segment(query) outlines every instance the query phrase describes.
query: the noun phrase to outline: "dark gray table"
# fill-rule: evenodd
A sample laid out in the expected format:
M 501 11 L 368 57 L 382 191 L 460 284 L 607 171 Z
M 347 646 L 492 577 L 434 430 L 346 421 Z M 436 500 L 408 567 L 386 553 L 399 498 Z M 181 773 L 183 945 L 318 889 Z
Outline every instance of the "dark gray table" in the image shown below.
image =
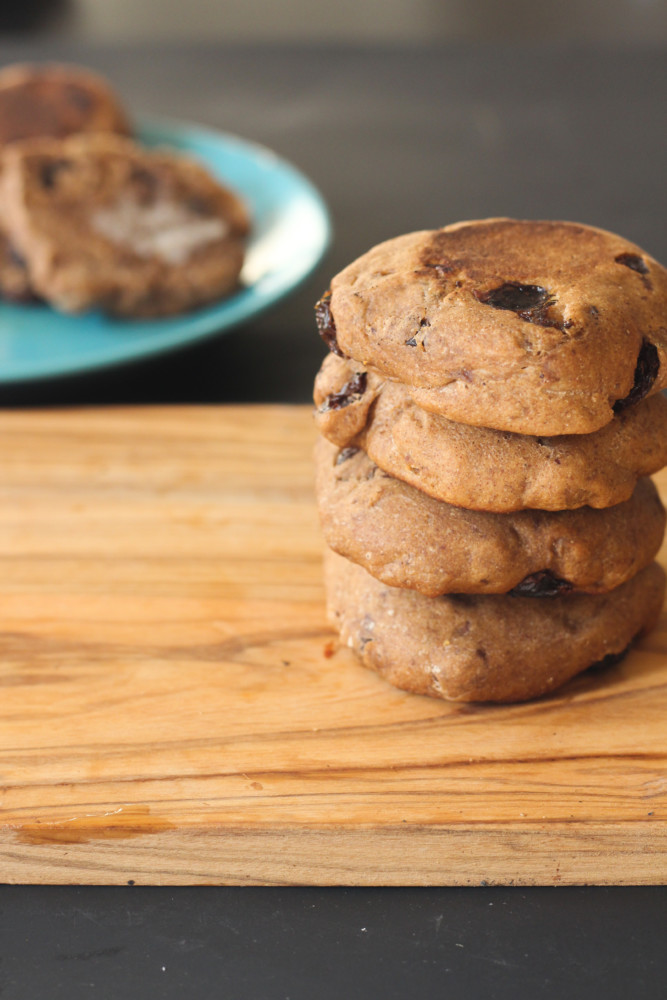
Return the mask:
M 489 215 L 574 219 L 619 231 L 659 258 L 667 259 L 664 194 L 667 154 L 664 113 L 667 90 L 663 52 L 544 46 L 538 48 L 418 49 L 89 49 L 0 47 L 0 58 L 66 58 L 87 63 L 110 75 L 136 112 L 167 114 L 225 128 L 266 144 L 299 165 L 319 186 L 332 208 L 336 240 L 327 261 L 291 299 L 244 328 L 177 354 L 92 376 L 1 390 L 0 403 L 9 406 L 112 403 L 262 401 L 306 402 L 323 349 L 315 333 L 311 307 L 334 271 L 373 243 L 404 231 Z M 256 1000 L 328 1000 L 332 998 L 575 998 L 665 998 L 667 966 L 664 956 L 667 896 L 664 888 L 472 889 L 391 890 L 82 888 L 2 887 L 0 891 L 0 996 L 5 1000 L 29 998 L 252 998 Z

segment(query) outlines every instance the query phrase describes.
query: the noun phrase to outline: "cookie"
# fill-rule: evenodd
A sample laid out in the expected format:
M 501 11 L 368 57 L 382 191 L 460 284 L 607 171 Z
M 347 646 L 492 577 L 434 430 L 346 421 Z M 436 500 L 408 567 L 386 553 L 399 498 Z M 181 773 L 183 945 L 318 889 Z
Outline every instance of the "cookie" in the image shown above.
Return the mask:
M 244 252 L 244 241 L 249 223 L 243 203 L 195 162 L 169 152 L 144 150 L 120 137 L 100 134 L 75 136 L 62 140 L 34 140 L 9 147 L 5 152 L 0 187 L 5 226 L 12 243 L 26 260 L 33 289 L 57 308 L 70 313 L 98 307 L 117 315 L 147 317 L 178 313 L 215 300 L 237 288 Z
M 490 219 L 405 235 L 378 245 L 339 273 L 317 309 L 319 329 L 330 348 L 383 375 L 408 384 L 419 406 L 462 423 L 534 435 L 590 434 L 610 423 L 618 412 L 667 386 L 667 270 L 636 245 L 603 230 L 570 223 Z
M 640 477 L 652 474 L 667 464 L 667 396 L 654 395 L 618 413 L 612 422 L 593 434 L 540 437 L 505 432 L 458 423 L 418 408 L 404 385 L 383 379 L 351 362 L 329 354 L 321 368 L 315 382 L 316 419 L 322 435 L 340 447 L 359 445 L 381 469 L 438 499 L 465 508 L 503 513 L 532 508 L 556 512 L 586 506 L 602 508 L 629 500 Z
M 130 134 L 129 122 L 116 96 L 106 81 L 91 71 L 72 66 L 48 65 L 14 65 L 0 71 L 0 146 L 32 137 L 61 137 L 80 132 L 110 132 Z
M 551 513 L 534 510 L 505 514 L 471 511 L 438 501 L 380 470 L 360 448 L 339 449 L 320 437 L 315 450 L 316 489 L 323 534 L 329 548 L 361 566 L 375 578 L 390 586 L 413 589 L 429 597 L 447 593 L 516 594 L 539 597 L 574 591 L 602 593 L 620 586 L 652 561 L 661 547 L 666 515 L 652 480 L 641 479 L 629 501 L 599 511 L 585 506 L 576 510 Z
M 413 692 L 456 701 L 517 702 L 549 693 L 583 670 L 619 657 L 638 635 L 654 626 L 662 609 L 666 574 L 655 562 L 624 584 L 604 595 L 570 594 L 552 598 L 536 598 L 490 595 L 427 597 L 411 590 L 392 588 L 374 579 L 362 568 L 329 551 L 325 555 L 325 578 L 329 618 L 341 637 L 360 657 L 364 665 L 377 671 L 395 686 Z

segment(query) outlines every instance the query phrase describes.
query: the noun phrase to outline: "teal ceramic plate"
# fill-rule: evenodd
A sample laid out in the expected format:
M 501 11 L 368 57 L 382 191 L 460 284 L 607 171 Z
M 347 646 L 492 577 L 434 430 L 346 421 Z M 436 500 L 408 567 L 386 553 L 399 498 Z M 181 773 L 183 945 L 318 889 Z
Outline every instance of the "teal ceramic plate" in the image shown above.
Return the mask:
M 252 216 L 252 233 L 239 291 L 219 303 L 185 315 L 165 319 L 141 321 L 114 319 L 95 312 L 74 316 L 59 313 L 46 306 L 0 303 L 0 385 L 88 371 L 153 355 L 224 331 L 254 316 L 293 290 L 314 269 L 330 242 L 330 225 L 326 207 L 318 191 L 302 173 L 267 149 L 233 136 L 201 127 L 167 121 L 150 121 L 140 124 L 139 140 L 147 146 L 167 146 L 198 158 L 215 175 L 244 197 Z

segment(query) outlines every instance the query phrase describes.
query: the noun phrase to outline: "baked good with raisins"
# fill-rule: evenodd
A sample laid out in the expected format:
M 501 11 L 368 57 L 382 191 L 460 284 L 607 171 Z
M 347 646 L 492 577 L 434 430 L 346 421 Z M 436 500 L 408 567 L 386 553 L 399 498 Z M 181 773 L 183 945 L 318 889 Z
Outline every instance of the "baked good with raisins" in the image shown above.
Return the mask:
M 514 594 L 546 598 L 572 592 L 605 593 L 625 583 L 653 560 L 661 546 L 665 525 L 665 511 L 652 480 L 642 478 L 628 501 L 600 510 L 584 507 L 569 511 L 552 512 L 526 510 L 503 514 L 469 510 L 440 501 L 381 470 L 359 447 L 338 448 L 320 437 L 315 449 L 316 491 L 324 539 L 335 552 L 362 566 L 368 573 L 389 586 L 412 589 L 430 597 L 448 593 Z
M 625 501 L 630 497 L 640 477 L 653 474 L 667 464 L 667 396 L 655 394 L 618 413 L 610 423 L 594 433 L 542 437 L 507 432 L 461 423 L 418 407 L 410 389 L 398 382 L 381 378 L 356 363 L 330 354 L 325 360 L 315 381 L 316 420 L 321 434 L 340 447 L 359 445 L 383 471 L 438 499 L 470 509 L 504 513 L 532 508 L 555 512 L 585 506 L 603 508 Z
M 549 693 L 585 669 L 618 661 L 637 638 L 655 625 L 664 601 L 665 573 L 653 560 L 664 535 L 665 512 L 649 476 L 667 464 L 667 399 L 659 390 L 667 385 L 667 271 L 637 246 L 602 230 L 570 223 L 490 219 L 402 236 L 373 248 L 338 274 L 316 308 L 317 325 L 330 351 L 315 380 L 316 423 L 322 436 L 315 450 L 318 504 L 325 541 L 325 581 L 329 620 L 364 663 L 404 690 L 460 701 L 519 701 Z
M 655 626 L 662 608 L 665 591 L 665 572 L 654 562 L 624 584 L 605 594 L 570 594 L 548 598 L 519 597 L 506 595 L 452 595 L 430 598 L 409 589 L 393 588 L 374 579 L 361 567 L 328 550 L 325 556 L 325 577 L 328 617 L 340 634 L 342 642 L 354 650 L 365 665 L 377 671 L 395 686 L 417 693 L 458 701 L 521 701 L 547 694 L 586 669 L 620 659 L 637 637 Z
M 150 317 L 180 313 L 221 298 L 238 287 L 249 223 L 247 211 L 240 199 L 195 162 L 168 151 L 144 150 L 125 138 L 106 134 L 84 134 L 62 139 L 31 140 L 8 147 L 4 152 L 0 188 L 0 201 L 8 237 L 26 262 L 32 288 L 57 308 L 70 313 L 96 308 L 121 316 Z
M 632 242 L 603 230 L 574 223 L 489 219 L 404 235 L 378 245 L 346 267 L 332 280 L 330 292 L 318 310 L 324 337 L 342 353 L 378 373 L 406 384 L 419 407 L 463 423 L 534 435 L 588 434 L 606 426 L 620 410 L 667 386 L 667 270 Z

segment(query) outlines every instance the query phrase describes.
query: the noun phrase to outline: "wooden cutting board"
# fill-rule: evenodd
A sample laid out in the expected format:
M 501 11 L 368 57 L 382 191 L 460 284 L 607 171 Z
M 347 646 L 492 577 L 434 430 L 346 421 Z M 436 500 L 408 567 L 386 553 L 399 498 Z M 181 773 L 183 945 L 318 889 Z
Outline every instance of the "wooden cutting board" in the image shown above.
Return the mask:
M 318 528 L 311 487 L 313 427 L 306 407 L 212 407 L 0 413 L 0 882 L 204 884 L 359 884 L 363 885 L 649 883 L 667 882 L 667 619 L 617 668 L 576 680 L 552 697 L 527 705 L 500 707 L 449 704 L 396 691 L 336 646 L 324 615 Z

